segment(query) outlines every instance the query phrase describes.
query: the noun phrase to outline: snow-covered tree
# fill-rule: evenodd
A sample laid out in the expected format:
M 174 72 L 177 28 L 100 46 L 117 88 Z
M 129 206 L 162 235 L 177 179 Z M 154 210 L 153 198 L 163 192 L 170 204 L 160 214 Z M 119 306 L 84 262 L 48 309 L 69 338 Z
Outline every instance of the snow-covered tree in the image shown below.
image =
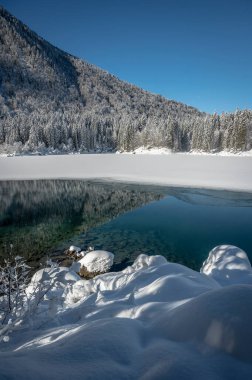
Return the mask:
M 2 265 L 0 265 L 0 341 L 7 342 L 9 339 L 9 334 L 14 330 L 20 328 L 23 322 L 29 320 L 32 314 L 36 313 L 37 308 L 54 285 L 54 280 L 45 275 L 48 274 L 42 270 L 42 273 L 38 278 L 33 276 L 32 281 L 30 274 L 31 269 L 23 258 L 19 256 L 15 256 L 15 249 L 14 251 L 12 243 L 10 246 L 10 252 L 4 260 Z M 50 267 L 54 267 L 54 263 L 50 263 Z

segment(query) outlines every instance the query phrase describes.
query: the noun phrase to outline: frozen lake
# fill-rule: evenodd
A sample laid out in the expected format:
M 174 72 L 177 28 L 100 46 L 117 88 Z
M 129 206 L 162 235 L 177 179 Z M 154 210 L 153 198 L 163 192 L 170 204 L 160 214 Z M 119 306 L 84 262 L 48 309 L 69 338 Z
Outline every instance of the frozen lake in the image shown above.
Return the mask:
M 215 189 L 235 190 L 252 192 L 252 157 L 235 156 L 209 156 L 185 154 L 155 155 L 148 155 L 98 154 L 76 154 L 78 155 L 34 156 L 10 157 L 0 157 L 0 180 L 33 179 L 100 179 L 138 183 L 155 184 L 160 184 L 170 186 Z
M 26 257 L 30 263 L 36 264 L 47 255 L 60 255 L 72 244 L 86 248 L 91 245 L 98 249 L 109 250 L 115 254 L 115 270 L 130 263 L 141 253 L 152 255 L 159 254 L 165 256 L 168 260 L 184 264 L 194 269 L 199 269 L 203 261 L 214 246 L 222 244 L 236 245 L 245 250 L 252 262 L 252 194 L 246 192 L 177 188 L 153 185 L 136 185 L 124 183 L 93 182 L 82 180 L 31 180 L 27 181 L 0 181 L 1 200 L 0 239 L 1 257 L 5 254 L 9 244 L 13 244 L 16 253 Z

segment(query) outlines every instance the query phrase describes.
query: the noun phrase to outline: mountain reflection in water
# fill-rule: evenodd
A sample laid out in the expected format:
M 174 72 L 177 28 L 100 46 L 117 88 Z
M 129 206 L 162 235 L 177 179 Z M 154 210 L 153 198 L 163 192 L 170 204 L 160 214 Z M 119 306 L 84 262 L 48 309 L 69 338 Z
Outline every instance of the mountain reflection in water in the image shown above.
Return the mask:
M 132 188 L 126 185 L 93 183 L 75 180 L 41 180 L 37 181 L 12 181 L 0 182 L 0 252 L 2 257 L 11 243 L 14 245 L 16 254 L 26 257 L 30 261 L 35 261 L 46 254 L 52 253 L 61 242 L 64 247 L 64 241 L 79 233 L 84 233 L 93 227 L 110 220 L 127 211 L 132 210 L 154 200 L 158 200 L 163 196 L 155 192 Z
M 41 180 L 39 181 L 16 181 L 0 182 L 0 242 L 1 258 L 5 255 L 10 243 L 14 244 L 15 253 L 27 258 L 31 265 L 35 265 L 48 255 L 60 256 L 69 245 L 78 245 L 85 249 L 90 245 L 98 249 L 106 249 L 115 253 L 115 269 L 131 263 L 140 253 L 165 255 L 168 260 L 182 263 L 194 269 L 198 269 L 210 250 L 217 244 L 231 244 L 238 245 L 247 252 L 249 257 L 252 253 L 252 194 L 223 191 L 162 187 L 158 186 L 72 180 Z

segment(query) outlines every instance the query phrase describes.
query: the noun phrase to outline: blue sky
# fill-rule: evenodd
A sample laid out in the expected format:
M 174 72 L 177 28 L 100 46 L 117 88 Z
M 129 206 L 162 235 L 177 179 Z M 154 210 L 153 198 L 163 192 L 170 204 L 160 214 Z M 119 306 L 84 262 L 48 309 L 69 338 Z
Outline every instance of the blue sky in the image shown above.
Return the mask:
M 252 0 L 119 0 L 0 0 L 1 4 L 14 15 L 43 37 L 53 44 L 108 71 L 122 79 L 135 84 L 147 90 L 196 107 L 204 111 L 213 112 L 232 111 L 236 109 L 252 108 Z

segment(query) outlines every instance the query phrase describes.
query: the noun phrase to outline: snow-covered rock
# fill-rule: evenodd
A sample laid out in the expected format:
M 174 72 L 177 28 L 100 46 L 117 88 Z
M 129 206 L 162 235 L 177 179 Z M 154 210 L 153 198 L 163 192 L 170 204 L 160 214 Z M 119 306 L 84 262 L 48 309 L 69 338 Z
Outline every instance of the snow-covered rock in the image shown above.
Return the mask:
M 78 261 L 80 268 L 84 266 L 85 266 L 88 271 L 93 273 L 98 272 L 106 272 L 112 267 L 114 258 L 114 254 L 110 252 L 102 250 L 97 250 L 89 252 L 83 257 L 83 258 Z
M 30 295 L 34 294 L 40 288 L 44 287 L 44 289 L 49 289 L 52 291 L 57 288 L 64 289 L 66 285 L 72 284 L 79 280 L 80 278 L 75 271 L 65 267 L 57 267 L 53 268 L 47 268 L 41 269 L 34 274 L 26 290 L 26 294 Z
M 245 252 L 239 248 L 231 245 L 222 245 L 218 246 L 211 250 L 207 259 L 203 264 L 200 271 L 212 277 L 222 285 L 228 285 L 237 283 L 240 284 L 252 284 L 252 276 L 251 265 L 247 256 Z
M 83 251 L 81 251 L 81 248 L 73 245 L 69 247 L 65 252 L 66 255 L 74 259 L 77 259 L 84 256 Z
M 81 248 L 73 245 L 69 247 L 68 251 L 72 253 L 75 252 L 79 253 L 77 252 L 81 252 Z

